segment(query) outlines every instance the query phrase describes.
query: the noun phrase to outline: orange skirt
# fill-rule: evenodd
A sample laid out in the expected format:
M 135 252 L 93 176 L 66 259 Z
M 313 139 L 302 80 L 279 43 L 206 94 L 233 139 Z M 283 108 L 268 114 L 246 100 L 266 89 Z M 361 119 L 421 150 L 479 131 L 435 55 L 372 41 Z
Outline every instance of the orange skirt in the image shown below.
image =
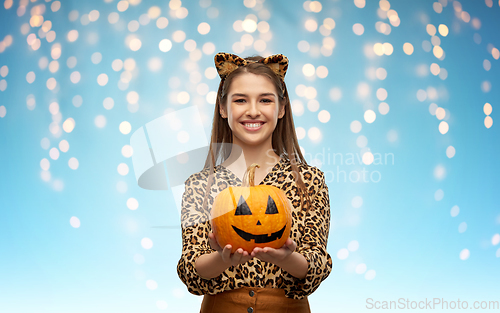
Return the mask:
M 201 307 L 200 313 L 238 312 L 247 313 L 310 313 L 310 309 L 307 297 L 300 300 L 285 297 L 285 292 L 283 289 L 267 288 L 257 288 L 243 287 L 238 289 L 227 291 L 214 295 L 205 295 Z

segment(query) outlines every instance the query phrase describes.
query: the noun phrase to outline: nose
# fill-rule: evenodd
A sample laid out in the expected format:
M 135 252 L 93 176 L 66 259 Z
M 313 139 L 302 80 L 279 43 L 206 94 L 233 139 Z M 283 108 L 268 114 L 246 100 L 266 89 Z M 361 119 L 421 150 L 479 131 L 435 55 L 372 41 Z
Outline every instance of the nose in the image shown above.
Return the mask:
M 256 101 L 250 101 L 248 106 L 246 114 L 251 117 L 254 118 L 260 115 L 261 114 L 260 109 Z

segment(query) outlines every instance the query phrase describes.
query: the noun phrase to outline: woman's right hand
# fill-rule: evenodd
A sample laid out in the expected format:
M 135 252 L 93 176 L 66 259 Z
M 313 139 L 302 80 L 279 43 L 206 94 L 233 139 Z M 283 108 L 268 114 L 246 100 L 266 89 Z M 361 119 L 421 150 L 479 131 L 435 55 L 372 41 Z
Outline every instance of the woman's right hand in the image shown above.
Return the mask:
M 209 233 L 209 242 L 212 248 L 218 252 L 223 262 L 228 265 L 228 267 L 246 263 L 248 261 L 253 258 L 249 253 L 241 248 L 238 248 L 232 255 L 231 252 L 232 247 L 229 243 L 223 248 L 219 245 L 213 233 Z

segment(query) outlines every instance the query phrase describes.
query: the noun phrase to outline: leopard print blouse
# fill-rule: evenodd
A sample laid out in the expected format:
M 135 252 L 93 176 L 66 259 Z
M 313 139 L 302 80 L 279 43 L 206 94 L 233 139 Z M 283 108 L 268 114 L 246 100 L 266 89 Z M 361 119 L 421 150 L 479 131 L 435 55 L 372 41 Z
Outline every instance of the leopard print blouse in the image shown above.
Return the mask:
M 195 268 L 195 262 L 201 255 L 214 252 L 208 241 L 208 235 L 211 231 L 210 218 L 210 213 L 202 209 L 208 178 L 208 168 L 192 175 L 185 181 L 185 191 L 183 195 L 181 217 L 183 249 L 177 268 L 178 275 L 191 293 L 197 295 L 209 294 L 211 295 L 245 286 L 250 287 L 268 287 L 284 289 L 287 297 L 297 299 L 302 299 L 315 291 L 323 280 L 327 278 L 332 268 L 332 260 L 326 249 L 330 223 L 330 210 L 328 189 L 324 179 L 324 174 L 318 168 L 304 164 L 298 164 L 302 178 L 311 197 L 312 205 L 308 212 L 300 208 L 300 198 L 289 160 L 282 158 L 267 175 L 260 184 L 273 185 L 283 190 L 293 205 L 292 216 L 292 224 L 290 236 L 297 244 L 296 252 L 301 253 L 308 262 L 308 271 L 305 278 L 299 279 L 295 277 L 273 264 L 254 258 L 243 264 L 230 267 L 219 276 L 211 279 L 204 279 L 199 276 Z M 241 186 L 241 180 L 228 169 L 220 165 L 215 168 L 214 180 L 208 201 L 210 209 L 217 194 L 229 186 Z

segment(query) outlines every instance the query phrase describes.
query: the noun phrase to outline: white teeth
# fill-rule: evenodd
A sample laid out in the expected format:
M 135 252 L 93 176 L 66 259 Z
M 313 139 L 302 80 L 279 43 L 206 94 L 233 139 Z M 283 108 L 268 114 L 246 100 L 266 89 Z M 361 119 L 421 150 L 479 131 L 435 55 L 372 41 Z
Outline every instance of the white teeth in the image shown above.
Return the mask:
M 245 123 L 244 125 L 247 127 L 252 128 L 256 128 L 261 126 L 263 124 L 259 123 Z

